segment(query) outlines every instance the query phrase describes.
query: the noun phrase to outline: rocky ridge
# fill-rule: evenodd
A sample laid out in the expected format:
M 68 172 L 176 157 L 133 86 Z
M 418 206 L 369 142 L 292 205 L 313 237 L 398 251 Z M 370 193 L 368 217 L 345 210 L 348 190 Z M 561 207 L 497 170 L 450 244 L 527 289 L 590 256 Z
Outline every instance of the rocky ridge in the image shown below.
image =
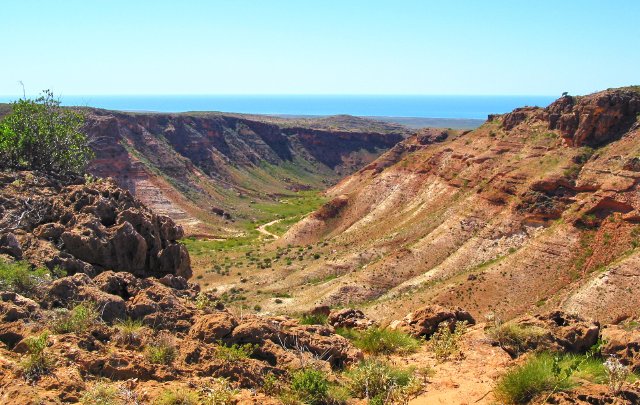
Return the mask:
M 422 301 L 466 308 L 475 319 L 493 311 L 503 319 L 542 309 L 560 308 L 608 322 L 639 315 L 631 297 L 637 294 L 640 203 L 638 196 L 640 140 L 638 119 L 640 94 L 635 87 L 609 90 L 580 97 L 562 97 L 546 108 L 525 107 L 507 114 L 491 116 L 483 126 L 471 132 L 446 134 L 426 133 L 409 138 L 326 192 L 331 201 L 296 225 L 278 242 L 281 246 L 329 241 L 327 249 L 337 250 L 331 260 L 314 265 L 273 286 L 277 288 L 310 277 L 319 278 L 340 270 L 341 276 L 300 295 L 300 300 L 291 300 L 290 305 L 325 305 L 381 299 L 385 303 L 371 306 L 369 315 L 396 320 L 403 316 L 399 309 L 415 309 Z

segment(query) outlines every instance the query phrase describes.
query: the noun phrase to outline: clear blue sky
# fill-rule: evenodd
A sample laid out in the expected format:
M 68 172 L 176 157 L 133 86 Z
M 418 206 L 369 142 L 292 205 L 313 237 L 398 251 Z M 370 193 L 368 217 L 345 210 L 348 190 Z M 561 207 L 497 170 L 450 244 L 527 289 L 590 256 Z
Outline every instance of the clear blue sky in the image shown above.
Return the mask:
M 532 94 L 555 95 L 565 91 L 578 95 L 605 88 L 640 83 L 640 0 L 577 1 L 473 0 L 464 1 L 286 0 L 151 1 L 19 0 L 1 2 L 0 96 L 22 93 L 17 81 L 22 80 L 30 94 L 49 87 L 59 94 L 355 94 Z

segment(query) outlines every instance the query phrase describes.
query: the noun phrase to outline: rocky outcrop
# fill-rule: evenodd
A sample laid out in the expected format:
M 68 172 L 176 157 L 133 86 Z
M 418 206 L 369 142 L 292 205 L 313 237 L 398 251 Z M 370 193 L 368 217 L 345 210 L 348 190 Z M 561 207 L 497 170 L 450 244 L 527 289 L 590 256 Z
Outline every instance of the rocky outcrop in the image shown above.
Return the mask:
M 399 329 L 416 337 L 423 337 L 427 338 L 434 334 L 439 328 L 441 323 L 446 323 L 451 330 L 454 330 L 457 322 L 466 322 L 471 325 L 475 324 L 473 317 L 466 311 L 460 308 L 446 308 L 439 305 L 429 305 L 410 313 L 403 319 L 399 321 L 394 321 L 390 326 L 395 329 Z
M 569 144 L 575 146 L 600 146 L 617 139 L 630 129 L 637 122 L 637 116 L 640 111 L 640 93 L 637 89 L 629 88 L 608 90 L 581 97 L 564 96 L 557 100 L 546 108 L 530 107 L 519 108 L 502 116 L 502 127 L 509 131 L 525 121 L 547 121 L 549 129 L 560 131 Z
M 18 259 L 24 259 L 34 264 L 61 268 L 70 274 L 83 273 L 94 276 L 106 270 L 125 271 L 140 277 L 174 275 L 189 278 L 191 274 L 190 260 L 186 248 L 177 241 L 183 236 L 182 228 L 176 225 L 170 218 L 153 213 L 127 191 L 120 188 L 111 180 L 98 180 L 84 185 L 84 179 L 72 179 L 60 180 L 30 172 L 4 173 L 0 178 L 1 183 L 0 198 L 2 205 L 0 227 L 2 234 L 0 241 L 2 251 Z
M 232 388 L 250 390 L 244 394 L 253 398 L 268 378 L 285 378 L 291 370 L 312 367 L 329 372 L 362 359 L 362 353 L 330 327 L 301 325 L 296 320 L 286 317 L 236 316 L 208 305 L 195 307 L 197 288 L 179 276 L 141 279 L 129 273 L 106 271 L 92 279 L 83 273 L 61 278 L 41 287 L 41 295 L 32 300 L 11 292 L 0 292 L 0 396 L 12 392 L 19 398 L 48 396 L 52 402 L 68 401 L 77 402 L 96 378 L 111 384 L 127 381 L 130 394 L 142 395 L 145 403 L 153 403 L 158 394 L 147 390 L 160 383 L 175 383 L 185 386 L 207 386 L 220 377 L 227 379 Z M 84 329 L 55 332 L 56 319 L 62 308 L 70 308 L 80 303 L 95 306 L 102 320 L 87 319 Z M 46 372 L 24 375 L 23 358 L 30 353 L 29 340 L 36 336 L 45 339 L 43 352 L 48 362 Z M 143 326 L 132 323 L 129 329 L 114 321 L 125 318 L 142 322 Z M 163 348 L 158 357 L 150 356 L 150 348 Z
M 434 143 L 441 142 L 447 139 L 449 133 L 445 130 L 436 128 L 425 128 L 417 131 L 416 138 L 417 142 L 421 145 L 428 145 Z
M 621 325 L 610 325 L 602 330 L 602 338 L 603 342 L 602 353 L 609 356 L 615 356 L 624 364 L 629 367 L 635 372 L 640 372 L 640 329 L 636 328 L 624 327 Z
M 597 343 L 600 335 L 600 327 L 599 323 L 588 320 L 574 314 L 568 314 L 561 311 L 554 311 L 545 314 L 530 316 L 524 316 L 511 321 L 517 325 L 524 328 L 534 328 L 538 331 L 536 339 L 529 342 L 528 350 L 535 350 L 539 349 L 559 351 L 574 353 L 584 353 Z M 508 347 L 504 347 L 509 353 L 510 351 Z
M 361 310 L 349 308 L 340 309 L 331 311 L 327 320 L 328 324 L 336 328 L 351 328 L 363 330 L 375 325 L 375 322 L 367 317 Z

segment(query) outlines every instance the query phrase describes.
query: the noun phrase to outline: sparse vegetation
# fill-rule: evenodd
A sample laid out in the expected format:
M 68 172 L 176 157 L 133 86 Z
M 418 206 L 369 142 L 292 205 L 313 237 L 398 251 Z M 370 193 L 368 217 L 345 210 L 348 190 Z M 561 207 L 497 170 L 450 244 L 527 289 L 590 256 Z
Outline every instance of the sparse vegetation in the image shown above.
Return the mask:
M 461 322 L 459 321 L 455 324 L 453 332 L 447 322 L 440 323 L 437 331 L 433 334 L 429 340 L 429 344 L 436 357 L 437 360 L 442 361 L 449 359 L 449 358 L 461 355 L 460 341 L 467 329 L 467 325 L 466 321 Z
M 126 320 L 122 320 L 115 323 L 115 326 L 118 331 L 119 335 L 119 339 L 125 343 L 131 343 L 137 340 L 140 336 L 141 332 L 144 327 L 143 323 L 139 320 L 127 319 Z
M 561 380 L 559 376 L 555 375 L 553 370 L 554 360 L 552 355 L 544 353 L 534 356 L 527 360 L 524 364 L 517 366 L 506 373 L 498 383 L 495 392 L 498 400 L 512 404 L 523 404 L 528 402 L 542 393 L 550 391 L 561 391 L 572 387 L 571 382 L 566 379 Z
M 36 380 L 46 373 L 50 372 L 54 365 L 54 360 L 46 351 L 49 333 L 45 331 L 38 335 L 27 338 L 25 342 L 27 347 L 27 358 L 22 362 L 21 366 L 23 375 L 26 379 L 31 381 Z
M 416 391 L 420 387 L 413 375 L 414 370 L 394 367 L 387 363 L 376 359 L 371 359 L 362 362 L 344 373 L 348 381 L 347 385 L 350 391 L 355 397 L 368 399 L 370 404 L 375 404 L 404 403 L 410 394 Z
M 522 325 L 515 323 L 503 323 L 487 330 L 487 335 L 494 340 L 503 348 L 513 356 L 516 357 L 530 349 L 537 348 L 542 341 L 543 336 L 546 334 L 546 330 L 539 327 Z
M 182 389 L 165 390 L 156 400 L 154 405 L 200 405 L 201 403 L 198 393 L 194 391 L 189 389 L 184 388 Z
M 86 331 L 99 320 L 99 315 L 95 305 L 89 302 L 84 302 L 75 306 L 70 310 L 63 309 L 59 312 L 52 322 L 51 327 L 54 332 L 59 334 L 72 333 L 82 333 Z
M 83 405 L 118 405 L 123 404 L 119 397 L 117 388 L 105 381 L 98 381 L 91 385 L 83 394 L 80 401 Z
M 354 345 L 364 351 L 370 354 L 374 354 L 411 353 L 417 351 L 420 346 L 419 340 L 399 330 L 375 327 L 372 327 L 364 331 L 360 331 L 353 329 L 339 329 L 336 332 L 351 340 Z
M 229 405 L 234 404 L 234 397 L 237 395 L 238 391 L 232 387 L 229 381 L 225 378 L 215 378 L 213 382 L 203 387 L 199 390 L 201 401 L 199 404 L 206 405 Z
M 305 325 L 325 325 L 327 322 L 327 315 L 323 314 L 304 314 L 300 319 L 300 324 Z
M 624 384 L 630 377 L 631 373 L 628 367 L 621 363 L 617 357 L 612 356 L 605 361 L 603 365 L 606 373 L 608 386 L 610 390 L 613 394 L 617 394 L 622 388 Z
M 46 280 L 50 278 L 50 272 L 44 268 L 35 268 L 25 262 L 10 262 L 0 259 L 0 290 L 7 290 L 29 295 L 34 292 L 37 286 Z
M 221 344 L 216 348 L 216 355 L 220 358 L 229 361 L 235 361 L 248 358 L 251 356 L 258 347 L 257 345 L 249 344 L 235 344 L 228 346 Z
M 296 397 L 304 403 L 313 405 L 316 404 L 323 404 L 328 396 L 329 388 L 329 381 L 325 372 L 311 368 L 306 368 L 293 373 L 291 380 L 291 391 Z
M 512 404 L 519 404 L 526 403 L 542 394 L 549 395 L 556 392 L 567 390 L 583 382 L 602 384 L 608 384 L 613 391 L 620 388 L 625 381 L 633 381 L 637 379 L 636 375 L 626 372 L 613 361 L 605 362 L 592 352 L 585 355 L 563 354 L 553 354 L 544 352 L 533 355 L 524 363 L 511 369 L 501 378 L 496 388 L 496 396 L 501 401 Z
M 145 357 L 150 363 L 157 364 L 162 364 L 169 365 L 174 361 L 177 355 L 177 350 L 175 344 L 171 335 L 166 334 L 162 334 L 146 346 L 145 351 Z

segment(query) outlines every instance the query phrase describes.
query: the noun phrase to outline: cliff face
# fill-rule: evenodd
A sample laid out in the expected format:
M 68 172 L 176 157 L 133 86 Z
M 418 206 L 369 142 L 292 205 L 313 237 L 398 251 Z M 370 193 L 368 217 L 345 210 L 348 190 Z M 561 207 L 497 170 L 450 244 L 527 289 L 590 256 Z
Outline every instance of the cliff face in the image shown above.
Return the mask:
M 403 139 L 405 134 L 401 128 L 390 126 L 384 129 L 333 129 L 294 125 L 297 123 L 267 122 L 235 116 L 216 114 L 131 114 L 94 110 L 89 115 L 86 129 L 97 156 L 89 168 L 92 173 L 101 177 L 113 177 L 117 182 L 158 212 L 168 215 L 189 227 L 204 222 L 218 223 L 225 219 L 215 213 L 226 212 L 228 217 L 251 218 L 251 201 L 272 200 L 284 191 L 312 188 L 323 188 L 343 175 L 349 174 L 371 161 L 381 153 Z
M 422 302 L 461 305 L 477 317 L 493 311 L 504 319 L 525 312 L 559 307 L 606 321 L 639 313 L 633 297 L 640 293 L 640 195 L 637 188 L 640 181 L 640 123 L 640 94 L 635 87 L 605 91 L 582 97 L 563 97 L 546 108 L 525 107 L 504 115 L 493 116 L 479 129 L 459 135 L 420 134 L 407 139 L 352 176 L 346 178 L 327 192 L 333 201 L 292 227 L 281 243 L 309 243 L 329 239 L 337 253 L 333 259 L 305 270 L 311 278 L 334 273 L 341 276 L 308 294 L 308 301 L 330 304 L 348 301 L 383 299 L 386 303 L 372 306 L 372 313 L 395 315 Z

